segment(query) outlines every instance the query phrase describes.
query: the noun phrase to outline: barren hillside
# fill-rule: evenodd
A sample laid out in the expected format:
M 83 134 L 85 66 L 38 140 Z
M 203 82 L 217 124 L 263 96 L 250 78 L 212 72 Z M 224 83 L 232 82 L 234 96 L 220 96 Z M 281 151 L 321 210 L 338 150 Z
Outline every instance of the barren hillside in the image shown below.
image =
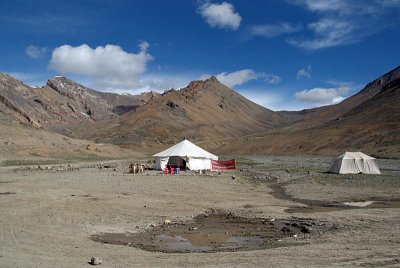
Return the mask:
M 118 121 L 112 120 L 97 122 L 96 127 L 90 130 L 84 128 L 77 134 L 83 138 L 92 139 L 96 141 L 103 141 L 120 144 L 139 146 L 153 146 L 159 144 L 173 143 L 180 140 L 184 137 L 194 140 L 210 140 L 236 137 L 276 127 L 281 124 L 282 118 L 276 113 L 252 102 L 220 83 L 215 77 L 202 81 L 193 81 L 187 87 L 177 91 L 172 91 L 152 100 L 133 111 L 122 115 Z
M 116 118 L 121 114 L 134 109 L 146 103 L 151 99 L 160 94 L 154 93 L 145 93 L 137 96 L 97 92 L 64 77 L 54 77 L 48 80 L 47 84 L 40 88 L 32 88 L 15 79 L 8 75 L 0 73 L 0 112 L 4 116 L 32 126 L 45 128 L 51 130 L 73 137 L 75 128 L 82 126 L 88 127 L 94 122 L 100 120 Z
M 216 152 L 231 154 L 335 154 L 345 150 L 361 150 L 381 156 L 400 156 L 400 113 L 400 66 L 368 84 L 360 92 L 338 104 L 295 112 L 274 112 L 252 102 L 220 83 L 215 77 L 202 81 L 193 81 L 187 87 L 177 91 L 171 90 L 161 94 L 150 92 L 135 96 L 100 92 L 90 89 L 63 77 L 53 77 L 43 88 L 32 88 L 7 75 L 0 74 L 0 118 L 7 122 L 18 122 L 31 127 L 45 129 L 73 137 L 91 140 L 100 143 L 111 143 L 126 147 L 149 151 L 154 151 L 176 142 L 186 137 Z
M 357 94 L 338 104 L 299 112 L 294 115 L 300 117 L 297 121 L 282 128 L 246 136 L 235 140 L 233 139 L 208 145 L 226 153 L 234 153 L 240 151 L 245 154 L 255 153 L 264 154 L 337 154 L 343 151 L 360 150 L 379 156 L 400 157 L 400 67 L 399 67 L 368 84 Z M 247 144 L 243 148 L 241 144 Z

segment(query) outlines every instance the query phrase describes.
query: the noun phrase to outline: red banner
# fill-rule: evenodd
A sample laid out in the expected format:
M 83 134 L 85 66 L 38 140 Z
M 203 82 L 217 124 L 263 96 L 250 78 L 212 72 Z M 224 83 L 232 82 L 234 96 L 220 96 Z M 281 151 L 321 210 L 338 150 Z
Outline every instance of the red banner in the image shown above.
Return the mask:
M 215 171 L 218 170 L 232 170 L 236 169 L 236 163 L 235 159 L 230 160 L 222 161 L 216 160 L 212 160 L 212 165 L 211 170 Z

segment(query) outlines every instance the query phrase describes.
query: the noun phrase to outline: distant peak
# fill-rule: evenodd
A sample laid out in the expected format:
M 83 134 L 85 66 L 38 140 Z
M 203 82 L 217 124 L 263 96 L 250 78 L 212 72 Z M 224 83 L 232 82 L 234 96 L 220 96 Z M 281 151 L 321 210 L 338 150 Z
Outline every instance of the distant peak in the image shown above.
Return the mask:
M 209 78 L 204 80 L 195 80 L 189 83 L 188 87 L 187 88 L 191 90 L 198 90 L 203 88 L 207 88 L 209 86 L 213 84 L 220 83 L 216 77 L 214 75 Z
M 219 82 L 219 81 L 215 75 L 212 75 L 208 80 L 212 81 L 213 82 Z

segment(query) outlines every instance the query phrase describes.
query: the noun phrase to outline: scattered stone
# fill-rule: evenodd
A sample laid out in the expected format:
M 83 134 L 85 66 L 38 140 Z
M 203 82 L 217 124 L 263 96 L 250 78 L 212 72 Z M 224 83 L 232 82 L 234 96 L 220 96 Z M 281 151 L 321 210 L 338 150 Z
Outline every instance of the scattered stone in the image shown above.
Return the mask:
M 155 227 L 157 225 L 153 224 L 150 224 L 150 227 Z
M 273 218 L 269 221 L 272 222 L 276 221 L 275 220 L 275 218 Z
M 294 234 L 293 237 L 296 238 L 298 237 L 298 234 Z
M 311 233 L 312 229 L 313 231 L 312 227 L 302 226 L 300 229 L 301 232 L 304 233 Z
M 178 105 L 172 101 L 169 100 L 167 103 L 167 107 L 168 106 L 174 109 L 175 109 L 179 107 L 179 105 Z
M 102 264 L 102 259 L 97 257 L 92 257 L 90 263 L 92 265 L 98 265 Z
M 236 179 L 236 178 L 233 174 L 231 177 L 232 180 Z
M 167 220 L 169 219 L 165 220 L 164 219 L 164 224 L 169 225 L 167 224 L 171 224 L 171 220 Z
M 290 229 L 287 227 L 283 227 L 282 226 L 281 231 L 286 233 L 290 232 Z

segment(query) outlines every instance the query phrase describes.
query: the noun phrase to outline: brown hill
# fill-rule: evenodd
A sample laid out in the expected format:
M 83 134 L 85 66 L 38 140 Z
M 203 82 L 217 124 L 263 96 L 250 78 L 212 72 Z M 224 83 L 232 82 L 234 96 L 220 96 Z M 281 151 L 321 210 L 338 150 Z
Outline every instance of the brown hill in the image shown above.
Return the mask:
M 84 140 L 73 139 L 66 136 L 39 128 L 20 123 L 16 121 L 3 119 L 0 115 L 0 166 L 4 160 L 14 164 L 31 163 L 46 163 L 49 161 L 53 162 L 56 158 L 62 161 L 94 160 L 120 158 L 132 156 L 132 152 L 124 150 L 117 146 L 108 144 L 96 144 L 90 141 Z
M 220 83 L 215 77 L 202 81 L 193 81 L 187 87 L 177 91 L 171 91 L 153 100 L 131 112 L 122 115 L 118 122 L 110 120 L 96 123 L 96 128 L 91 131 L 87 129 L 83 129 L 77 134 L 81 137 L 98 141 L 104 141 L 116 144 L 124 144 L 150 146 L 157 144 L 173 143 L 186 137 L 196 141 L 201 140 L 209 140 L 238 137 L 255 132 L 273 128 L 280 125 L 282 121 L 281 116 L 274 112 L 252 102 Z
M 84 159 L 91 160 L 96 159 L 126 157 L 132 153 L 113 145 L 97 144 L 90 141 L 73 139 L 51 131 L 55 130 L 61 133 L 72 134 L 75 126 L 82 124 L 88 126 L 99 119 L 119 117 L 113 110 L 120 105 L 128 107 L 141 105 L 151 98 L 151 93 L 135 96 L 125 96 L 121 100 L 117 94 L 95 92 L 63 77 L 56 77 L 49 80 L 46 86 L 39 88 L 32 88 L 6 74 L 0 74 L 0 161 L 18 159 L 34 159 L 45 162 L 47 158 L 74 159 Z
M 338 104 L 295 112 L 273 112 L 250 101 L 220 83 L 215 77 L 202 81 L 193 81 L 184 89 L 167 91 L 163 94 L 145 93 L 137 96 L 98 92 L 63 77 L 56 77 L 49 80 L 46 86 L 39 88 L 32 88 L 7 75 L 0 74 L 0 119 L 6 122 L 17 122 L 32 126 L 51 130 L 74 137 L 89 139 L 99 142 L 108 142 L 129 147 L 158 148 L 176 142 L 186 137 L 216 152 L 231 154 L 334 154 L 347 150 L 363 150 L 368 153 L 384 156 L 400 156 L 400 118 L 399 114 L 400 94 L 400 66 L 367 85 L 360 92 Z M 8 127 L 10 134 L 16 128 L 15 124 Z
M 137 96 L 98 92 L 88 88 L 64 77 L 56 77 L 49 79 L 46 85 L 40 88 L 32 88 L 15 79 L 8 75 L 0 73 L 0 113 L 7 117 L 32 126 L 41 127 L 74 137 L 74 129 L 82 125 L 87 126 L 94 122 L 99 120 L 117 118 L 119 114 L 135 109 L 144 104 L 157 95 L 156 93 L 145 93 Z
M 357 94 L 338 104 L 294 113 L 285 115 L 294 122 L 282 128 L 250 135 L 234 140 L 224 141 L 224 147 L 220 144 L 208 145 L 221 148 L 220 152 L 229 153 L 237 152 L 239 149 L 244 153 L 277 154 L 335 154 L 347 150 L 362 150 L 380 156 L 393 156 L 400 157 L 400 66 L 392 71 L 375 80 L 367 85 Z M 242 148 L 241 144 L 246 144 L 246 148 Z
M 293 127 L 297 127 L 308 128 L 320 125 L 327 122 L 341 118 L 345 114 L 373 97 L 377 94 L 387 85 L 400 77 L 400 67 L 398 67 L 393 70 L 367 84 L 361 91 L 354 95 L 337 104 L 312 109 L 308 109 L 297 112 L 279 112 L 282 116 L 286 116 L 288 123 L 296 123 L 290 125 Z

